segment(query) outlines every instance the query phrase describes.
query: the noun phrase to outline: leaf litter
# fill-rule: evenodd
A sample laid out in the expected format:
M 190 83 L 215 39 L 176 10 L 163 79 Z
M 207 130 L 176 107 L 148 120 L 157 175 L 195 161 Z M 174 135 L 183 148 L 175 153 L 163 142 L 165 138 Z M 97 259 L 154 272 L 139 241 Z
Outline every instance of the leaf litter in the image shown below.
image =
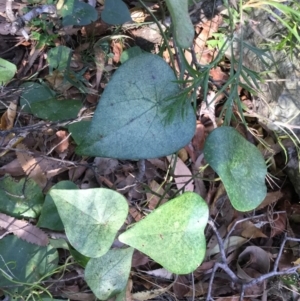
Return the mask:
M 300 210 L 295 201 L 295 194 L 287 192 L 285 177 L 279 174 L 283 165 L 281 156 L 273 157 L 273 174 L 279 176 L 275 183 L 283 189 L 269 187 L 266 198 L 251 215 L 236 211 L 231 205 L 215 174 L 207 169 L 201 170 L 205 165 L 202 154 L 207 135 L 217 126 L 218 104 L 211 101 L 204 103 L 199 112 L 195 134 L 190 144 L 185 147 L 184 159 L 168 157 L 149 159 L 144 172 L 140 178 L 141 167 L 134 161 L 111 159 L 97 157 L 93 160 L 76 156 L 74 152 L 74 143 L 65 127 L 65 122 L 57 121 L 49 123 L 24 112 L 11 101 L 6 103 L 6 90 L 10 94 L 9 85 L 1 91 L 0 98 L 5 104 L 0 125 L 5 138 L 1 140 L 0 175 L 25 179 L 24 188 L 29 177 L 46 193 L 54 185 L 64 180 L 71 180 L 79 187 L 108 187 L 123 194 L 127 200 L 130 214 L 125 221 L 126 226 L 143 219 L 159 204 L 163 204 L 177 195 L 179 191 L 196 191 L 205 198 L 210 207 L 211 216 L 219 226 L 219 233 L 224 242 L 229 267 L 242 279 L 249 281 L 269 272 L 275 258 L 280 255 L 278 266 L 280 272 L 289 269 L 299 260 L 298 243 L 290 242 L 286 244 L 286 252 L 278 254 L 279 240 L 287 232 L 289 237 L 295 237 L 299 221 L 298 217 Z M 207 230 L 205 234 L 208 245 L 206 259 L 196 270 L 193 277 L 189 275 L 178 276 L 172 275 L 165 276 L 157 263 L 142 253 L 135 251 L 129 280 L 126 291 L 128 300 L 144 300 L 157 299 L 163 295 L 167 295 L 173 298 L 204 297 L 211 288 L 215 300 L 239 300 L 238 291 L 230 286 L 231 281 L 224 271 L 220 271 L 220 279 L 216 276 L 211 286 L 209 282 L 213 266 L 220 258 L 220 247 L 214 234 Z M 46 65 L 44 58 L 46 48 L 37 48 L 33 42 L 23 42 L 23 58 L 17 65 L 19 79 L 29 74 L 40 72 L 41 78 L 45 78 L 52 89 L 63 94 L 69 93 L 73 89 L 74 99 L 84 99 L 83 86 L 91 100 L 83 104 L 93 111 L 95 106 L 94 98 L 99 99 L 113 72 L 117 68 L 127 45 L 116 39 L 108 42 L 111 57 L 100 47 L 93 47 L 88 43 L 72 57 L 73 70 L 86 68 L 79 81 L 71 74 L 69 83 L 58 70 L 50 76 L 45 72 L 39 70 Z M 36 227 L 37 218 L 23 220 L 10 214 L 0 213 L 0 227 L 6 231 L 2 236 L 12 234 L 32 244 L 45 246 L 52 235 L 48 228 L 44 232 Z M 55 289 L 49 289 L 56 298 L 69 298 L 75 300 L 92 300 L 93 294 L 84 292 L 88 289 L 82 277 L 82 271 L 75 263 L 71 269 L 57 278 L 52 277 Z M 194 42 L 195 52 L 199 56 L 201 64 L 209 64 L 216 54 L 213 50 L 207 47 L 207 40 L 217 33 L 222 21 L 218 14 L 212 20 L 199 24 L 196 29 L 197 36 Z M 79 31 L 84 39 L 80 43 L 84 44 L 86 38 L 96 35 L 100 37 L 108 33 L 109 26 L 99 19 L 91 24 L 78 28 L 64 28 L 66 33 L 75 34 Z M 228 71 L 223 65 L 209 71 L 212 81 L 220 85 L 228 79 Z M 257 296 L 264 296 L 266 288 L 261 285 L 252 285 L 245 293 Z M 135 28 L 131 32 L 133 39 L 145 36 Z M 184 57 L 191 63 L 193 59 L 187 50 Z M 252 123 L 253 127 L 264 132 L 258 123 Z M 91 53 L 95 55 L 94 63 L 87 59 Z M 283 285 L 285 281 L 278 276 L 277 285 Z M 59 259 L 65 261 L 66 255 L 70 255 L 69 250 Z M 235 124 L 236 128 L 243 131 L 243 125 Z M 165 57 L 166 61 L 172 61 L 169 53 Z M 211 96 L 206 98 L 213 100 L 215 95 L 210 90 Z M 28 62 L 25 67 L 21 67 L 26 58 Z M 267 136 L 262 136 L 263 140 L 270 142 Z M 1 190 L 7 193 L 6 188 L 1 186 Z M 147 17 L 142 14 L 142 22 Z M 24 49 L 31 50 L 29 55 Z M 236 118 L 238 110 L 234 108 Z M 264 281 L 263 286 L 270 285 Z M 64 43 L 56 39 L 56 43 Z M 13 49 L 17 57 L 17 49 Z

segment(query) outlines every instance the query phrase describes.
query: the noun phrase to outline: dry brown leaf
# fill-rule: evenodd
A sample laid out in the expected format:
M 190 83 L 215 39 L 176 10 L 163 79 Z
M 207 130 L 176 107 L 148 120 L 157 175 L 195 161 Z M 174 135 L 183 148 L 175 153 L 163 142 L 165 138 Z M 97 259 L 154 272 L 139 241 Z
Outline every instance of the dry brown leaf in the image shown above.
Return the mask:
M 132 207 L 130 207 L 129 210 L 130 215 L 133 217 L 136 222 L 140 221 L 143 217 L 142 213 L 137 210 L 136 208 Z
M 8 130 L 13 128 L 14 122 L 16 116 L 17 110 L 17 104 L 11 101 L 7 109 L 1 117 L 0 122 L 0 130 Z
M 114 55 L 113 58 L 113 62 L 118 63 L 120 62 L 120 58 L 123 51 L 123 48 L 121 43 L 119 42 L 112 41 L 112 51 Z
M 203 124 L 199 121 L 197 121 L 196 129 L 195 134 L 192 140 L 192 144 L 194 148 L 195 151 L 198 151 L 203 150 L 204 146 L 205 138 L 205 128 Z
M 168 170 L 167 169 L 167 167 L 165 163 L 165 162 L 159 159 L 147 159 L 147 161 L 148 161 L 156 167 L 164 171 Z
M 263 201 L 256 209 L 257 210 L 259 210 L 273 203 L 278 201 L 279 199 L 283 197 L 283 195 L 282 191 L 278 190 L 279 191 L 272 192 L 268 192 L 267 195 Z
M 242 229 L 241 236 L 242 236 L 246 238 L 251 238 L 249 239 L 261 237 L 263 238 L 266 238 L 267 236 L 258 228 L 250 221 L 244 221 L 241 226 L 243 230 Z
M 148 205 L 149 209 L 154 210 L 161 199 L 160 205 L 166 202 L 169 198 L 169 196 L 167 195 L 161 200 L 162 199 L 158 196 L 154 194 L 150 193 L 146 193 Z M 164 190 L 161 185 L 160 185 L 154 180 L 153 179 L 150 183 L 149 187 L 150 187 L 152 191 L 156 192 L 157 194 L 162 195 L 164 194 Z
M 137 250 L 134 250 L 133 256 L 132 259 L 132 267 L 136 267 L 147 264 L 149 261 L 149 257 Z
M 130 10 L 132 20 L 136 23 L 141 23 L 145 22 L 145 20 L 147 16 L 145 13 L 145 12 L 142 8 L 136 7 L 135 7 L 131 9 Z
M 67 131 L 63 130 L 60 130 L 55 133 L 56 137 L 52 142 L 54 149 L 56 152 L 60 157 L 61 158 L 65 158 L 66 154 L 67 156 L 69 145 L 69 139 L 70 135 Z
M 106 58 L 106 54 L 102 48 L 96 44 L 94 47 L 94 57 L 96 65 L 96 70 L 97 68 L 96 75 L 96 89 L 98 89 L 99 88 L 103 73 L 105 69 Z
M 228 73 L 225 73 L 218 65 L 216 68 L 212 68 L 209 73 L 212 78 L 214 81 L 219 83 L 219 84 L 223 83 L 227 81 L 229 77 Z
M 23 176 L 25 173 L 18 159 L 15 159 L 9 163 L 5 165 L 0 168 L 0 176 L 7 174 L 9 174 L 12 176 Z
M 69 89 L 74 85 L 70 83 L 71 82 L 65 80 L 65 73 L 57 69 L 50 74 L 46 76 L 45 77 L 45 78 L 51 85 L 53 89 L 61 93 L 63 93 Z
M 184 148 L 183 148 L 179 150 L 178 153 L 178 157 L 184 162 L 186 162 L 188 159 L 188 153 L 186 149 Z
M 104 175 L 102 176 L 108 175 L 112 173 L 116 170 L 119 165 L 119 161 L 116 159 L 110 158 L 96 157 L 94 160 L 94 164 L 96 168 L 96 172 L 100 175 Z
M 185 191 L 194 191 L 194 182 L 192 178 L 192 174 L 190 170 L 178 156 L 175 162 L 175 156 L 167 156 L 168 161 L 169 161 L 171 166 L 173 166 L 176 161 L 176 164 L 174 170 L 174 175 L 176 176 L 174 179 L 178 190 L 184 188 Z
M 232 296 L 230 297 L 222 297 L 215 300 L 216 301 L 238 301 L 240 300 L 240 296 Z M 249 298 L 243 298 L 243 301 L 251 301 L 251 299 Z
M 277 214 L 273 214 L 273 219 L 270 223 L 271 229 L 271 237 L 273 237 L 284 232 L 285 232 L 287 223 L 287 217 L 286 213 L 281 213 Z
M 139 292 L 132 294 L 132 299 L 135 301 L 145 301 L 150 299 L 154 299 L 159 296 L 169 291 L 173 285 L 173 283 L 170 284 L 170 285 L 165 288 L 156 289 L 147 291 Z
M 246 268 L 250 268 L 262 274 L 268 273 L 270 269 L 270 257 L 269 253 L 268 253 L 261 248 L 256 246 L 249 246 L 239 255 L 237 263 L 237 274 L 239 278 L 244 279 L 248 281 L 250 281 L 254 278 L 252 274 L 250 275 L 246 272 Z M 243 267 L 239 264 L 243 261 Z
M 17 157 L 25 173 L 28 177 L 32 179 L 42 188 L 46 187 L 47 182 L 47 178 L 45 174 L 42 170 L 39 164 L 39 161 L 28 153 L 28 149 L 27 148 L 24 144 L 20 143 L 19 145 L 18 143 L 18 149 L 16 152 Z
M 176 279 L 173 288 L 173 292 L 175 293 L 176 297 L 181 299 L 182 298 L 190 291 L 190 282 L 187 278 L 187 276 L 183 275 L 179 275 Z
M 0 214 L 0 227 L 11 233 L 15 234 L 18 237 L 30 243 L 35 244 L 40 246 L 44 246 L 48 245 L 49 241 L 48 237 L 42 230 L 31 224 L 26 221 L 16 219 L 5 214 L 1 213 Z

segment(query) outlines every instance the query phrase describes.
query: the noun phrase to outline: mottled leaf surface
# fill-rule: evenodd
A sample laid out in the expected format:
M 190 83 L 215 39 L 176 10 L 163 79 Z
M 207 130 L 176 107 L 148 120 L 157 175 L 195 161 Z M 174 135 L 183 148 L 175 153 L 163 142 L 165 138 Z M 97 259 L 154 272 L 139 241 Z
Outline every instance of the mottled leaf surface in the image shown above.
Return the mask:
M 119 236 L 119 240 L 141 251 L 149 256 L 168 270 L 177 274 L 187 274 L 195 270 L 202 262 L 204 258 L 206 249 L 206 244 L 204 232 L 208 219 L 208 208 L 206 203 L 198 194 L 191 192 L 186 192 L 180 196 L 164 204 L 136 224 L 131 228 Z
M 113 242 L 117 232 L 123 224 L 126 218 L 128 211 L 128 205 L 126 199 L 120 194 L 112 190 L 103 188 L 97 188 L 95 189 L 80 190 L 52 189 L 49 193 L 57 207 L 60 216 L 65 228 L 66 234 L 72 246 L 83 255 L 90 257 L 97 257 L 101 256 L 107 252 L 111 246 Z
M 208 137 L 206 141 L 204 151 L 205 159 L 209 164 L 219 175 L 224 185 L 230 200 L 234 208 L 240 211 L 249 211 L 254 209 L 259 206 L 266 196 L 267 191 L 265 183 L 265 179 L 267 172 L 267 168 L 263 156 L 257 148 L 243 137 L 234 129 L 230 127 L 224 126 L 214 130 Z

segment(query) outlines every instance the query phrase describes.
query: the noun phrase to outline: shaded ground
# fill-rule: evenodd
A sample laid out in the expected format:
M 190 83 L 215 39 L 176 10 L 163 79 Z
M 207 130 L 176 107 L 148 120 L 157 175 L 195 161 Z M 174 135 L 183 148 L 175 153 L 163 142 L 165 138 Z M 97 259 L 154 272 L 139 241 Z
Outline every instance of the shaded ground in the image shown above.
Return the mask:
M 54 185 L 64 180 L 71 180 L 81 189 L 107 187 L 117 191 L 126 197 L 130 209 L 126 224 L 128 226 L 141 219 L 157 206 L 176 196 L 183 191 L 193 191 L 201 195 L 209 205 L 211 217 L 217 226 L 219 235 L 223 240 L 230 232 L 230 243 L 225 245 L 227 268 L 231 268 L 238 278 L 247 281 L 271 272 L 275 262 L 279 271 L 292 268 L 299 257 L 299 242 L 288 241 L 280 252 L 280 247 L 285 236 L 297 238 L 300 208 L 298 203 L 299 199 L 283 170 L 286 163 L 284 154 L 273 133 L 263 126 L 252 116 L 246 118 L 252 130 L 252 135 L 245 128 L 240 118 L 238 108 L 232 107 L 236 121 L 231 124 L 249 141 L 257 146 L 269 161 L 268 194 L 262 204 L 253 212 L 242 213 L 235 210 L 230 203 L 223 185 L 209 167 L 204 169 L 203 147 L 207 136 L 217 125 L 221 125 L 220 116 L 227 93 L 222 94 L 215 100 L 212 108 L 205 106 L 203 91 L 198 92 L 199 107 L 196 133 L 191 143 L 179 151 L 176 163 L 170 157 L 144 160 L 138 162 L 103 158 L 85 158 L 74 154 L 75 144 L 65 126 L 74 120 L 48 122 L 27 113 L 19 105 L 18 98 L 24 91 L 20 85 L 25 82 L 42 80 L 60 95 L 61 99 L 78 99 L 82 101 L 82 108 L 76 120 L 90 117 L 110 77 L 118 67 L 124 50 L 137 45 L 157 53 L 161 50 L 166 61 L 170 62 L 170 55 L 159 44 L 146 42 L 149 34 L 144 27 L 117 29 L 98 20 L 92 24 L 78 28 L 64 28 L 64 34 L 58 34 L 53 27 L 44 38 L 49 41 L 41 46 L 40 41 L 26 40 L 21 36 L 1 35 L 0 56 L 17 65 L 17 73 L 12 81 L 0 91 L 0 98 L 2 111 L 1 126 L 1 136 L 0 175 L 4 178 L 12 177 L 16 180 L 32 178 L 46 192 Z M 219 268 L 211 285 L 209 283 L 214 265 L 222 257 L 215 233 L 208 226 L 205 233 L 207 240 L 207 254 L 205 260 L 193 274 L 176 276 L 169 273 L 145 255 L 137 251 L 134 253 L 126 300 L 174 300 L 178 299 L 193 300 L 205 297 L 210 287 L 214 300 L 238 300 L 241 289 L 241 283 L 234 283 L 225 271 Z M 274 272 L 274 278 L 244 288 L 244 300 L 298 300 L 299 274 L 284 276 Z M 74 262 L 67 270 L 58 275 L 53 275 L 49 281 L 42 283 L 54 297 L 75 300 L 95 300 L 83 277 L 83 268 Z M 219 31 L 223 22 L 222 15 L 217 15 L 211 20 L 198 23 L 195 27 L 196 34 L 194 49 L 198 62 L 204 66 L 217 56 L 217 46 L 208 48 L 207 41 L 212 45 L 213 35 Z M 49 75 L 46 58 L 49 48 L 65 44 L 73 50 L 70 70 L 77 73 L 84 70 L 74 83 L 65 83 L 60 72 Z M 210 70 L 211 79 L 207 98 L 212 99 L 216 92 L 229 78 L 230 61 L 224 58 L 217 68 Z M 252 98 L 248 92 L 241 88 L 239 92 L 241 101 L 247 108 L 252 109 Z M 133 19 L 140 22 L 147 21 L 149 17 L 143 10 L 137 9 L 132 15 Z M 66 238 L 65 233 L 42 229 L 51 238 Z M 59 248 L 60 264 L 65 264 L 70 252 Z M 100 47 L 95 46 L 95 42 L 107 36 L 107 53 Z M 191 52 L 186 51 L 185 58 L 191 65 L 194 59 Z M 153 4 L 152 9 L 159 15 L 159 6 Z M 16 2 L 16 10 L 25 5 Z M 169 41 L 176 61 L 174 45 Z M 33 30 L 41 32 L 40 23 Z M 2 230 L 1 235 L 9 234 L 6 230 Z M 36 224 L 36 218 L 29 223 Z M 2 7 L 2 15 L 6 14 Z

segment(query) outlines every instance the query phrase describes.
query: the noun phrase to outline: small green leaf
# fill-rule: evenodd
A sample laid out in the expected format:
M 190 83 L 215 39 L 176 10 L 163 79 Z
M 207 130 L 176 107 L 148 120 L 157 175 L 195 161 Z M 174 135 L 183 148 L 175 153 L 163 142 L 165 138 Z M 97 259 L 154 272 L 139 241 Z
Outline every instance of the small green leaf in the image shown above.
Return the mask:
M 191 192 L 187 192 L 161 206 L 131 228 L 127 231 L 119 236 L 119 240 L 135 248 L 148 255 L 158 263 L 171 272 L 178 274 L 187 274 L 195 270 L 202 262 L 204 258 L 206 249 L 206 244 L 204 232 L 208 219 L 208 208 L 206 203 L 198 194 Z
M 85 272 L 85 279 L 88 285 L 91 289 L 97 298 L 101 300 L 107 300 L 110 298 L 123 291 L 126 286 L 128 279 L 131 267 L 132 256 L 134 249 L 130 248 L 124 249 L 113 249 L 107 252 L 104 256 L 97 258 L 90 259 L 86 267 Z
M 14 236 L 6 236 L 0 240 L 0 255 L 1 253 L 0 262 L 0 286 L 11 286 L 14 292 L 16 288 L 20 292 L 26 288 L 22 285 L 17 285 L 13 282 L 21 282 L 29 284 L 35 282 L 39 283 L 42 277 L 48 274 L 50 277 L 52 272 L 56 269 L 58 262 L 58 255 L 57 250 L 51 247 L 52 246 L 43 247 L 28 243 Z M 5 288 L 5 290 L 9 290 L 9 288 Z
M 14 76 L 17 70 L 16 65 L 15 65 L 4 59 L 0 58 L 0 86 L 4 85 L 10 81 Z
M 87 3 L 77 0 L 66 0 L 61 10 L 60 9 L 60 13 L 63 18 L 62 22 L 63 26 L 67 26 L 72 25 L 82 26 L 87 25 L 97 20 L 98 16 L 96 9 Z
M 186 48 L 191 47 L 193 42 L 194 36 L 194 27 L 191 21 L 188 10 L 188 0 L 166 0 L 166 3 L 172 17 L 173 24 L 174 28 L 174 35 L 179 47 Z
M 56 231 L 62 231 L 64 230 L 64 226 L 58 213 L 57 208 L 51 196 L 48 192 L 45 198 L 45 201 L 42 208 L 41 214 L 38 221 L 37 226 L 40 227 L 50 229 Z M 70 181 L 61 181 L 56 184 L 50 189 L 77 189 L 77 188 L 76 184 Z
M 131 47 L 122 52 L 120 59 L 120 60 L 122 64 L 126 62 L 126 61 L 143 53 L 143 50 L 138 46 L 133 46 L 135 47 Z
M 130 12 L 126 5 L 123 1 L 119 0 L 106 0 L 105 3 L 104 9 L 101 14 L 101 18 L 104 22 L 108 24 L 117 25 L 124 24 L 124 23 L 132 21 L 131 17 Z
M 90 257 L 97 257 L 101 256 L 107 252 L 111 246 L 117 232 L 123 224 L 126 218 L 128 211 L 128 207 L 126 199 L 120 194 L 112 190 L 101 188 L 96 189 L 76 190 L 70 190 L 52 189 L 49 193 L 56 205 L 60 216 L 65 227 L 66 234 L 72 246 L 83 255 Z
M 23 178 L 17 182 L 11 176 L 6 176 L 0 180 L 0 211 L 9 215 L 17 217 L 37 218 L 41 211 L 44 200 L 44 197 L 41 188 L 32 180 Z
M 188 144 L 194 135 L 196 122 L 192 106 L 187 101 L 185 114 L 182 114 L 182 106 L 176 106 L 176 99 L 166 100 L 171 97 L 175 97 L 180 91 L 173 71 L 160 56 L 145 53 L 129 60 L 118 68 L 105 90 L 98 105 L 89 129 L 85 135 L 82 133 L 77 136 L 86 137 L 75 150 L 79 154 L 93 156 L 117 158 L 122 159 L 132 159 L 155 158 L 171 154 Z M 166 122 L 167 107 L 174 105 L 174 117 L 171 122 Z
M 28 82 L 21 85 L 21 89 L 23 92 L 20 98 L 20 105 L 22 109 L 22 111 L 28 113 L 32 113 L 31 110 L 31 105 L 36 102 L 43 101 L 45 102 L 50 100 L 54 98 L 55 96 L 55 92 L 45 85 L 43 85 L 36 83 L 30 82 Z
M 39 101 L 31 104 L 31 110 L 34 115 L 39 118 L 52 121 L 61 121 L 76 118 L 78 113 L 82 106 L 82 102 L 80 100 L 70 99 L 56 100 L 58 99 L 51 99 L 49 100 Z
M 69 58 L 72 50 L 69 48 L 65 46 L 59 46 L 49 50 L 47 54 L 47 60 L 49 64 L 49 68 L 52 73 L 53 68 L 54 69 L 57 69 L 61 71 L 65 71 L 69 66 Z
M 208 137 L 205 144 L 204 151 L 205 158 L 208 163 L 219 175 L 224 185 L 230 200 L 234 208 L 239 211 L 249 211 L 255 209 L 265 198 L 267 191 L 265 183 L 265 179 L 267 172 L 267 168 L 263 157 L 258 149 L 239 134 L 234 128 L 223 126 L 214 130 Z

